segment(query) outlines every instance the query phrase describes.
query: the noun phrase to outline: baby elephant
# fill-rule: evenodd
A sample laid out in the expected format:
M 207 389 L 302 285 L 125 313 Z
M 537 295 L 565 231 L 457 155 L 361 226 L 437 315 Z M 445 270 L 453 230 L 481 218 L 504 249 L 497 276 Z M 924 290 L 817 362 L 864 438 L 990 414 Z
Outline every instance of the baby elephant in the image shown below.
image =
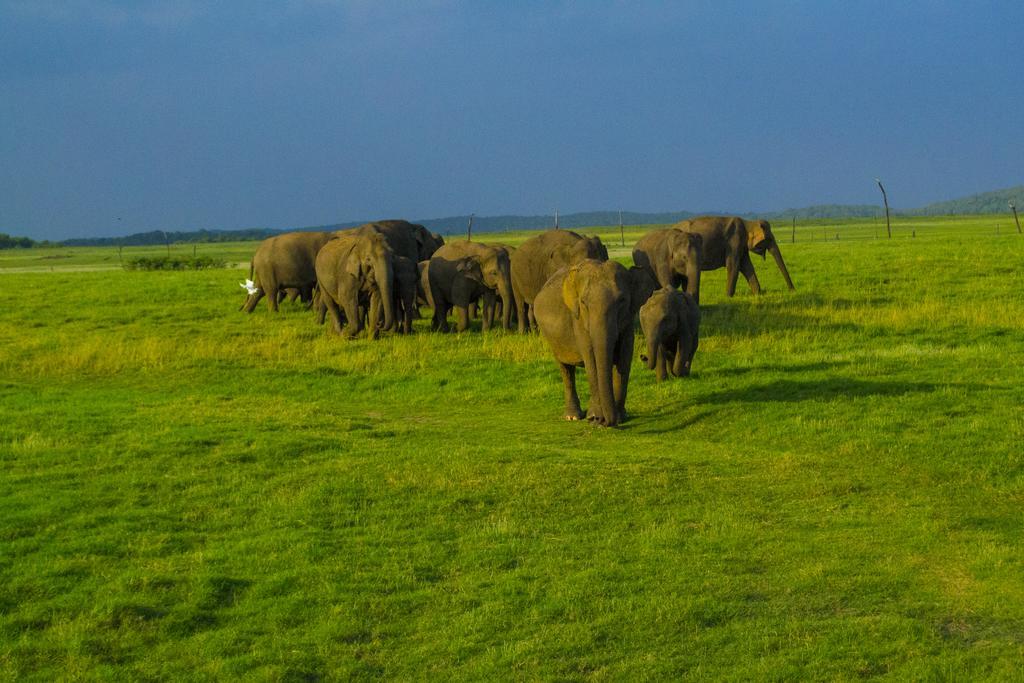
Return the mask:
M 639 315 L 642 329 L 647 345 L 646 363 L 648 368 L 656 370 L 658 382 L 666 378 L 666 364 L 675 377 L 689 376 L 692 360 L 697 350 L 700 315 L 699 308 L 690 293 L 678 291 L 670 287 L 665 287 L 656 291 L 640 309 Z

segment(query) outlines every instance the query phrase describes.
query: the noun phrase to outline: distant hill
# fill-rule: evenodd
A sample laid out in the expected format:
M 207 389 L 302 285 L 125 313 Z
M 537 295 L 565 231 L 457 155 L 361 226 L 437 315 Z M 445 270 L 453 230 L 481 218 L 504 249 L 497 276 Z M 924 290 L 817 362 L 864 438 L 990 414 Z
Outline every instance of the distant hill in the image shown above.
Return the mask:
M 70 246 L 107 246 L 116 245 L 135 246 L 185 242 L 209 242 L 257 240 L 288 231 L 336 230 L 357 226 L 367 221 L 349 221 L 344 223 L 298 228 L 269 229 L 176 231 L 170 232 L 152 231 L 115 238 L 76 238 L 61 243 Z M 885 212 L 881 205 L 827 204 L 773 211 L 751 212 L 703 212 L 679 211 L 654 213 L 622 212 L 622 222 L 627 225 L 671 224 L 694 216 L 710 213 L 735 213 L 746 216 L 761 216 L 771 220 L 864 217 L 880 216 Z M 1012 200 L 1024 211 L 1024 185 L 931 204 L 915 209 L 892 209 L 893 215 L 947 215 L 1008 213 L 1007 202 Z M 553 228 L 554 215 L 475 216 L 473 226 L 474 233 Z M 618 225 L 619 211 L 596 211 L 559 215 L 559 225 L 564 228 Z M 461 235 L 465 233 L 469 215 L 429 219 L 413 219 L 432 231 L 447 235 Z
M 957 199 L 929 204 L 911 212 L 905 212 L 917 215 L 952 215 L 1009 213 L 1008 202 L 1013 201 L 1019 211 L 1024 210 L 1024 185 L 1004 189 L 971 195 Z
M 869 217 L 884 214 L 884 208 L 879 205 L 844 205 L 830 204 L 828 205 L 817 205 L 801 208 L 795 208 L 759 214 L 768 219 L 782 219 L 786 218 L 809 219 L 834 218 Z

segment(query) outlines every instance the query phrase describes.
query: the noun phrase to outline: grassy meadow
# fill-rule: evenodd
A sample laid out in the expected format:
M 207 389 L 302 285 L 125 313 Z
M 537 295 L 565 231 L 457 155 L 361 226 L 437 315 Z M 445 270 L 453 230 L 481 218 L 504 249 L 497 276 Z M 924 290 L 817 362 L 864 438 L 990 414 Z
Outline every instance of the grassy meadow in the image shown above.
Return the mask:
M 560 375 L 541 338 L 501 332 L 432 335 L 425 315 L 414 336 L 344 342 L 297 305 L 283 303 L 280 315 L 237 312 L 253 244 L 200 244 L 195 249 L 245 267 L 195 272 L 124 272 L 116 248 L 52 248 L 0 252 L 0 538 L 0 680 L 196 679 L 315 680 L 378 678 L 431 680 L 844 679 L 1006 680 L 1024 678 L 1024 333 L 1024 240 L 1007 217 L 896 219 L 890 241 L 883 220 L 822 222 L 774 227 L 798 291 L 788 292 L 772 260 L 754 262 L 765 294 L 754 299 L 741 278 L 734 299 L 724 297 L 725 271 L 704 274 L 702 335 L 691 378 L 657 384 L 636 353 L 627 406 L 632 418 L 617 430 L 563 422 Z M 631 226 L 621 248 L 618 227 L 597 229 L 615 257 L 625 259 L 642 228 Z M 162 247 L 124 248 L 122 257 L 166 254 Z M 527 234 L 478 236 L 515 244 Z M 171 252 L 192 255 L 192 245 L 172 245 Z

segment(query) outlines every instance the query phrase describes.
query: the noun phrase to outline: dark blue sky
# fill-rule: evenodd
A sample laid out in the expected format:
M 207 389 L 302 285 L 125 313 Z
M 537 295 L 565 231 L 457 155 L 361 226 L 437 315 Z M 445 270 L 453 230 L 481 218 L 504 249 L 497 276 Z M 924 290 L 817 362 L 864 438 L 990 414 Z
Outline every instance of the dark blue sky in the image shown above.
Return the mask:
M 91 0 L 0 0 L 0 231 L 43 238 L 124 234 L 143 230 L 298 226 L 383 217 L 426 218 L 473 212 L 484 215 L 592 210 L 766 210 L 823 203 L 878 203 L 873 177 L 882 176 L 895 206 L 906 207 L 1021 183 L 1021 145 L 1024 2 L 709 2 L 705 3 L 529 2 L 248 1 L 227 3 Z

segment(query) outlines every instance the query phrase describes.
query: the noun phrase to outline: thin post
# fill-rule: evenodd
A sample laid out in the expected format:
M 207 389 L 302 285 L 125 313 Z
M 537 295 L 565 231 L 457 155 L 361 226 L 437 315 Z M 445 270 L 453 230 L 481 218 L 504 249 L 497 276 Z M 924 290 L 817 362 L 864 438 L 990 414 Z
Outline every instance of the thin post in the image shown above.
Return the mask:
M 622 211 L 619 209 L 619 218 L 620 236 L 620 240 L 621 246 L 625 247 L 624 240 L 624 232 L 622 215 Z
M 792 218 L 792 231 L 791 242 L 795 244 L 795 237 L 796 219 L 795 214 Z
M 558 211 L 556 208 L 554 216 L 554 229 L 557 230 L 559 229 L 559 218 Z
M 1018 216 L 1017 210 L 1014 202 L 1010 201 L 1008 203 L 1013 213 L 1014 218 L 1018 232 L 1018 234 L 1022 234 L 1020 222 Z
M 890 240 L 892 236 L 891 232 L 890 213 L 888 202 L 887 199 L 887 194 L 879 178 L 875 178 L 876 181 L 883 195 L 883 199 L 885 207 L 888 237 Z
M 467 231 L 467 241 L 471 241 L 472 237 L 472 227 L 475 215 L 475 212 L 469 216 Z

